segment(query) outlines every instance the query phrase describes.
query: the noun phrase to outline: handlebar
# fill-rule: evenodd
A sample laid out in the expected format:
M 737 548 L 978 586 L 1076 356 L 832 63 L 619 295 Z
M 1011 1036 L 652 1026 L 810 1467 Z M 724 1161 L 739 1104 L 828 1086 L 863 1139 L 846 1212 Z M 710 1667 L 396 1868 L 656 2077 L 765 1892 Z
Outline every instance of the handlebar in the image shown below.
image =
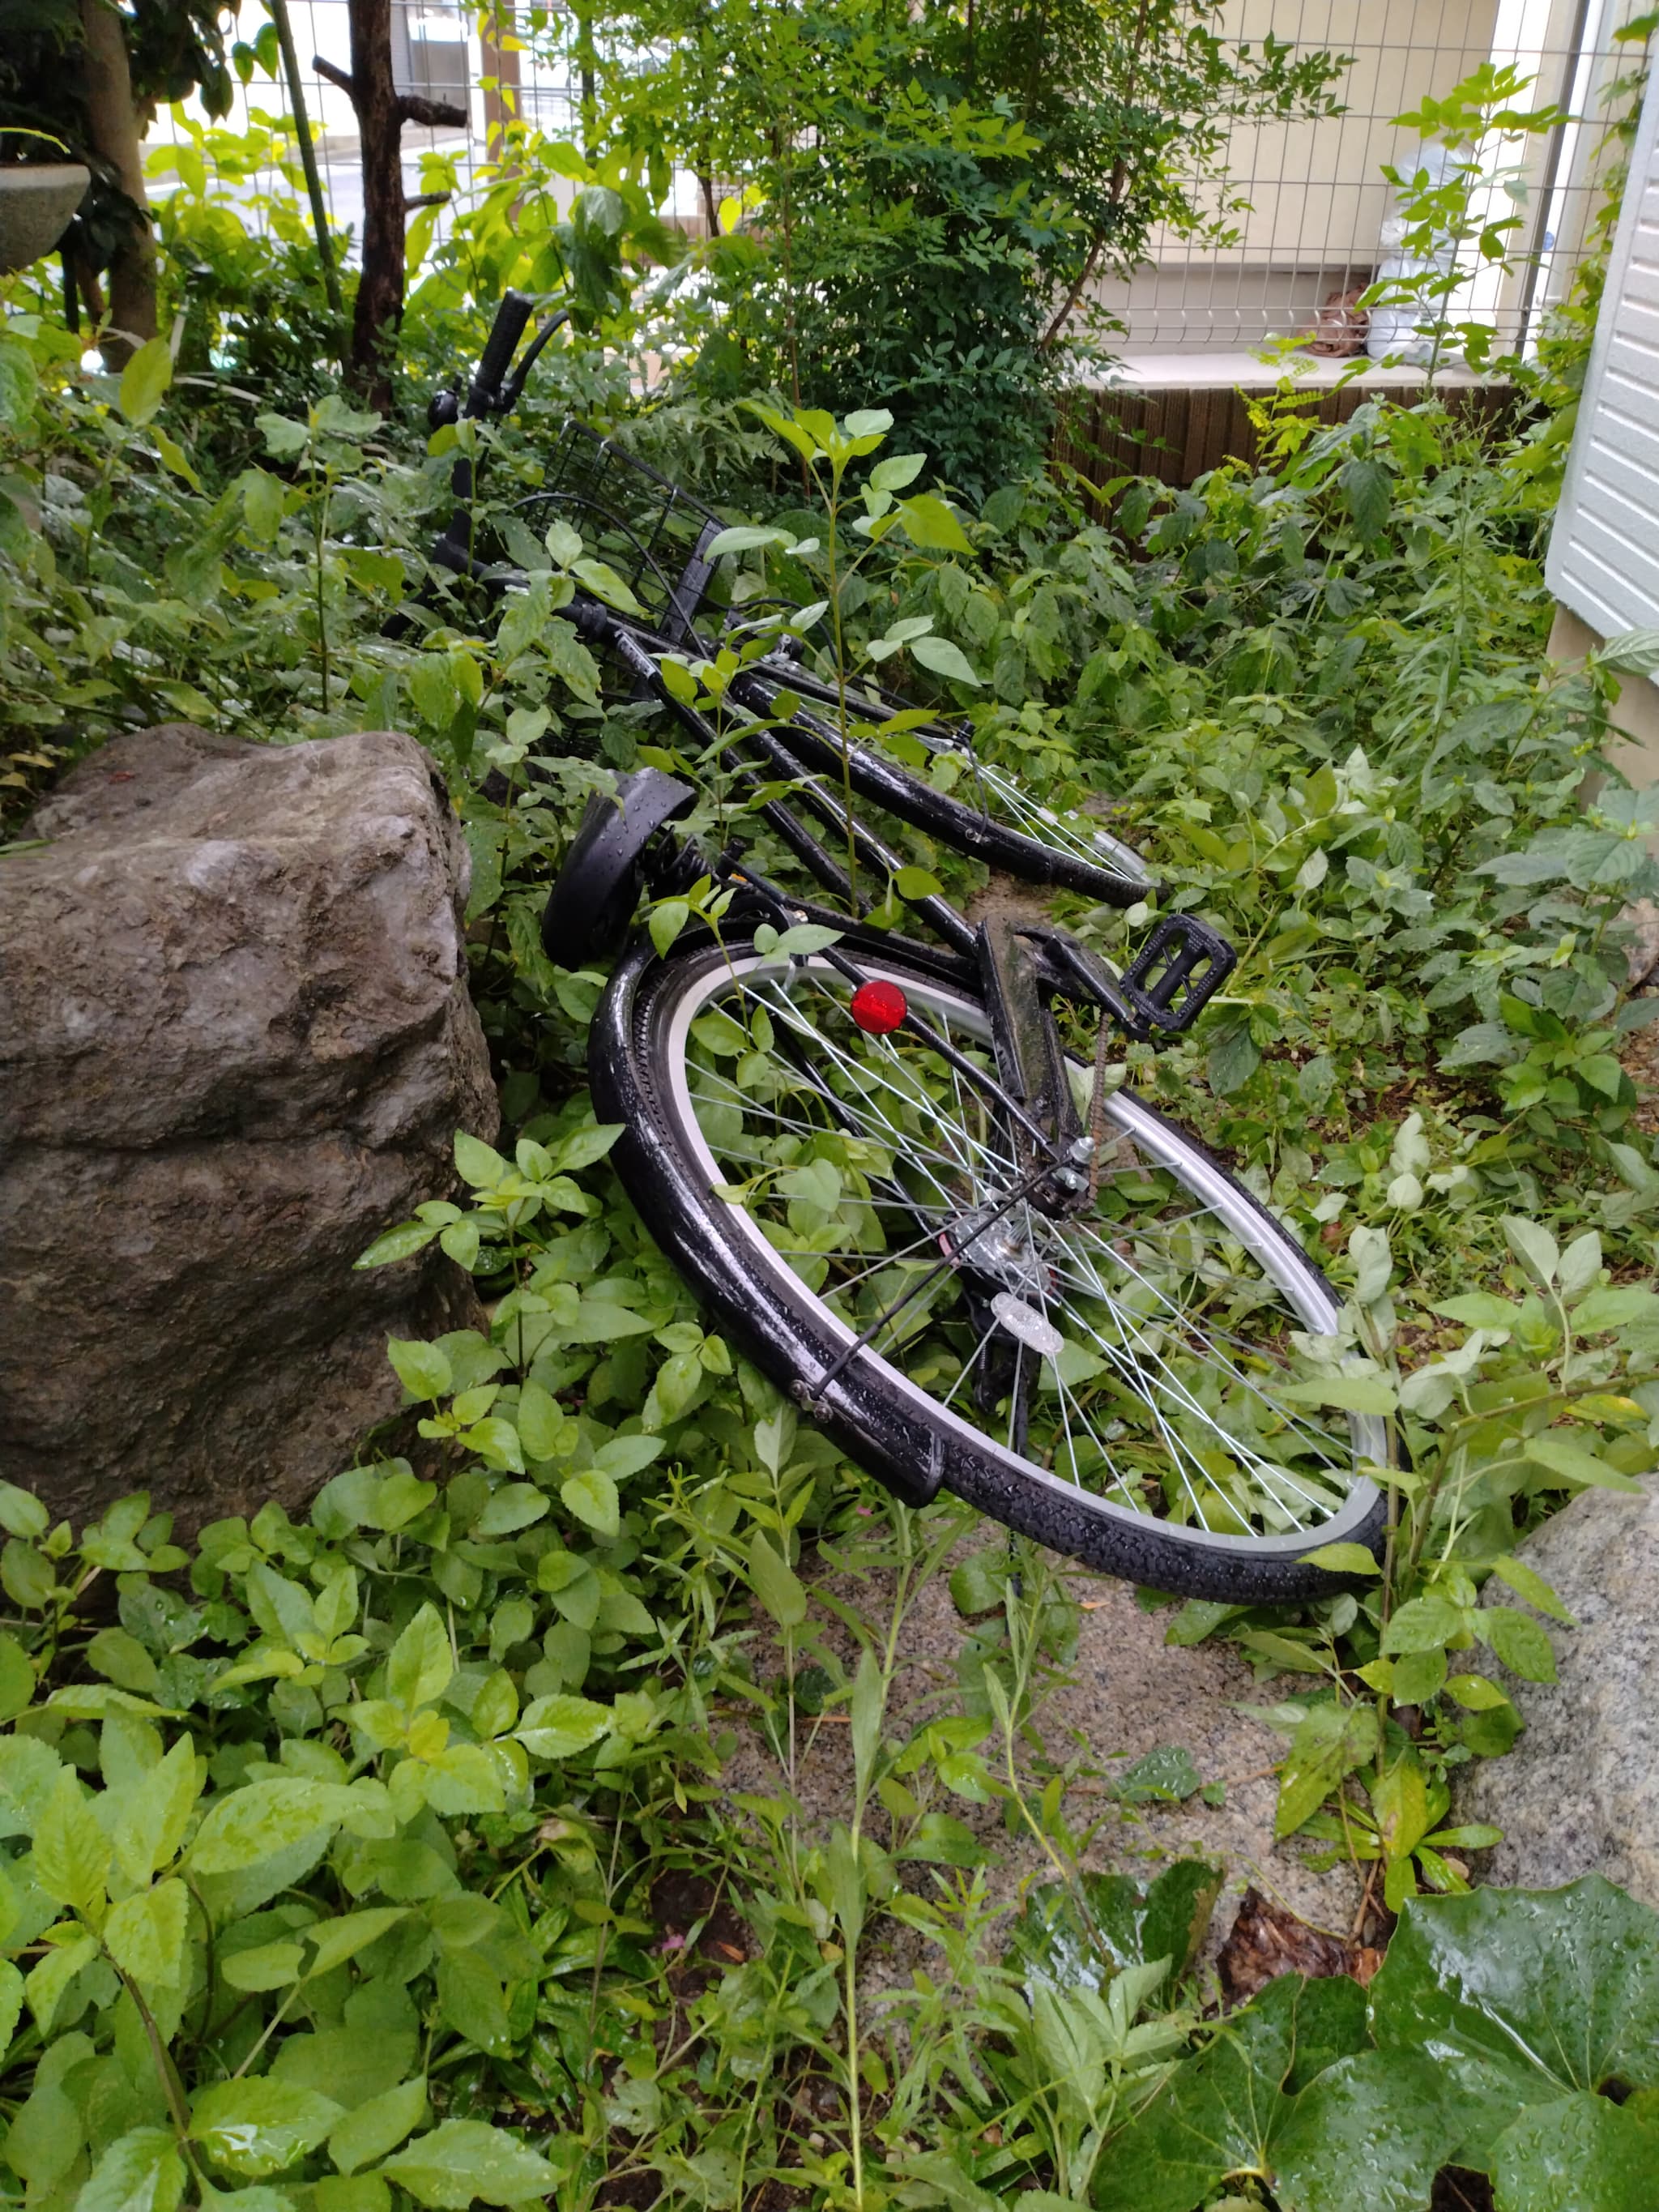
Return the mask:
M 467 413 L 475 417 L 491 411 L 505 375 L 534 310 L 534 301 L 526 295 L 509 289 L 501 300 L 469 392 Z

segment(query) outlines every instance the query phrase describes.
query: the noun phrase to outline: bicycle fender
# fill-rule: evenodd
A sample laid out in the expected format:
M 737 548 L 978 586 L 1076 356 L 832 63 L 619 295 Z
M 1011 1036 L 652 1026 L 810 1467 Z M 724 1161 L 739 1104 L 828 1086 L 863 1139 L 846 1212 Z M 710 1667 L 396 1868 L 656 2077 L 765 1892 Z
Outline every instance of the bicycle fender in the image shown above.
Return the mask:
M 592 795 L 544 910 L 541 942 L 549 958 L 565 969 L 578 969 L 618 949 L 638 900 L 640 856 L 663 826 L 690 811 L 697 796 L 690 786 L 648 767 L 619 779 L 615 796 Z

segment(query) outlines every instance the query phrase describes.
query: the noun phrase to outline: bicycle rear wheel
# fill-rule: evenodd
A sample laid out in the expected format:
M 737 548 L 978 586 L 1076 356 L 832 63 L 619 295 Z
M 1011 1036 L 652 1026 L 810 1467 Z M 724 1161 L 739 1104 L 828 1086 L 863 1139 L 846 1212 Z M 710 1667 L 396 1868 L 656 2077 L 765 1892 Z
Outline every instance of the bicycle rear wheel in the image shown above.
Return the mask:
M 994 1518 L 1100 1569 L 1178 1594 L 1275 1601 L 1309 1597 L 1339 1586 L 1302 1555 L 1334 1540 L 1376 1545 L 1386 1509 L 1364 1467 L 1387 1463 L 1391 1440 L 1381 1419 L 1307 1409 L 1285 1395 L 1290 1333 L 1334 1329 L 1338 1304 L 1319 1271 L 1272 1217 L 1188 1135 L 1133 1097 L 1110 1098 L 1096 1198 L 1084 1212 L 1056 1220 L 1006 1196 L 1018 1180 L 1012 1147 L 986 1096 L 913 1032 L 868 1036 L 850 1018 L 848 981 L 821 957 L 769 968 L 749 945 L 655 960 L 641 946 L 617 970 L 593 1034 L 589 1067 L 601 1115 L 625 1125 L 616 1158 L 630 1194 L 653 1232 L 775 1383 L 804 1391 L 848 1454 L 905 1496 L 943 1484 Z M 860 951 L 866 973 L 892 983 L 961 1053 L 990 1067 L 989 1020 L 966 968 Z

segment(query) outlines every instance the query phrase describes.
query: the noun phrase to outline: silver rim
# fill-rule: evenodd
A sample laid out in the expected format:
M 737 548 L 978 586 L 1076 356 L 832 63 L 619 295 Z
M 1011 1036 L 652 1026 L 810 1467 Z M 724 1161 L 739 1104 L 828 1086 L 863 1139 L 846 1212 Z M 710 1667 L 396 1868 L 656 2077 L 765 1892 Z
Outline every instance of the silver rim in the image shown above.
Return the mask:
M 774 1280 L 808 1297 L 846 1344 L 890 1314 L 862 1359 L 878 1360 L 890 1387 L 1022 1479 L 1063 1492 L 1073 1506 L 1136 1521 L 1203 1548 L 1294 1558 L 1365 1522 L 1378 1495 L 1358 1464 L 1386 1459 L 1386 1426 L 1378 1417 L 1322 1413 L 1282 1400 L 1288 1331 L 1332 1332 L 1338 1312 L 1328 1288 L 1229 1176 L 1131 1097 L 1108 1100 L 1096 1206 L 1086 1214 L 1052 1222 L 1022 1200 L 992 1218 L 1016 1178 L 1011 1155 L 980 1094 L 915 1039 L 865 1036 L 846 1014 L 849 985 L 821 958 L 769 966 L 747 950 L 727 961 L 714 955 L 684 985 L 667 1037 L 669 1091 L 683 1135 L 732 1230 Z M 889 976 L 962 1050 L 989 1059 L 984 1010 L 951 988 L 895 969 Z M 1029 1427 L 1023 1448 L 1012 1431 L 1017 1397 L 995 1387 L 1018 1364 L 1028 1382 Z M 965 1265 L 937 1271 L 947 1233 Z
M 969 785 L 976 783 L 1000 804 L 1012 826 L 1040 844 L 1098 867 L 1105 867 L 1137 883 L 1149 884 L 1151 880 L 1145 863 L 1138 853 L 1081 814 L 1061 815 L 1034 800 L 1015 775 L 996 766 L 974 763 L 969 772 Z

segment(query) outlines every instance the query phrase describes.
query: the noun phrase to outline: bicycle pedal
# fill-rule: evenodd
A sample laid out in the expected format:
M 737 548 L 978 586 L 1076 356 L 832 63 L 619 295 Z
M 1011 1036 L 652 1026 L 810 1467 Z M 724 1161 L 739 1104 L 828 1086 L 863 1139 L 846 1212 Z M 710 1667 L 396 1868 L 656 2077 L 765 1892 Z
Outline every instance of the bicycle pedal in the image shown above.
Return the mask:
M 1121 987 L 1145 1021 L 1157 1029 L 1176 1032 L 1188 1029 L 1237 966 L 1237 951 L 1220 933 L 1192 915 L 1175 914 L 1164 918 L 1121 977 Z

